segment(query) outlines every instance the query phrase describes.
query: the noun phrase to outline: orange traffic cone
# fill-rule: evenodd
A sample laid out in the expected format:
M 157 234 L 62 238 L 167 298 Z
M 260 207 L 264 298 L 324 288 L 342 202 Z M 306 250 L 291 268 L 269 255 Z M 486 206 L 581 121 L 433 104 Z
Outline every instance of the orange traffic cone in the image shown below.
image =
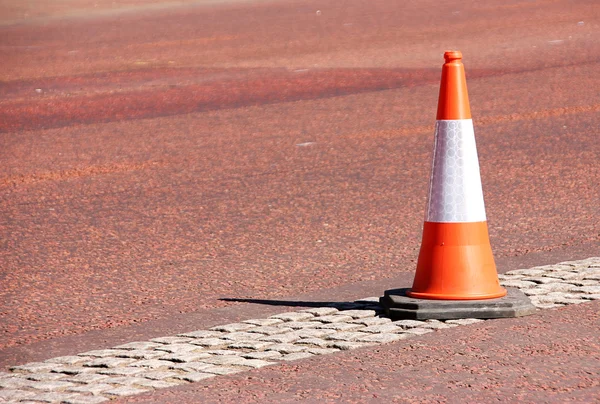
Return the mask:
M 507 291 L 500 286 L 489 239 L 476 146 L 461 53 L 457 51 L 449 51 L 444 54 L 445 61 L 442 70 L 435 134 L 434 153 L 427 208 L 425 218 L 422 242 L 412 289 L 406 293 L 410 298 L 445 300 L 473 300 L 499 298 L 506 295 Z

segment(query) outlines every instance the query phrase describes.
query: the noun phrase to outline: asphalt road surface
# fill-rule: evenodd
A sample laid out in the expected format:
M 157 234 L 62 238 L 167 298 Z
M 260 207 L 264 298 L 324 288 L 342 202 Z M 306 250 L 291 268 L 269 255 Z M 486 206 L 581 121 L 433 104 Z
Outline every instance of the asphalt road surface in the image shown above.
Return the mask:
M 281 310 L 277 307 L 224 300 L 238 299 L 338 301 L 376 295 L 391 287 L 410 286 L 419 246 L 430 166 L 438 86 L 444 50 L 457 48 L 463 52 L 480 161 L 490 236 L 499 271 L 600 255 L 600 8 L 595 0 L 422 1 L 149 1 L 70 0 L 56 4 L 7 0 L 0 4 L 0 346 L 0 365 L 7 366 L 127 341 L 189 330 Z M 545 315 L 559 322 L 592 309 L 572 308 Z M 552 330 L 574 335 L 559 341 L 568 345 L 577 335 L 577 324 Z M 600 327 L 595 316 L 580 332 Z M 260 400 L 278 402 L 276 393 Z M 361 371 L 349 365 L 348 373 Z

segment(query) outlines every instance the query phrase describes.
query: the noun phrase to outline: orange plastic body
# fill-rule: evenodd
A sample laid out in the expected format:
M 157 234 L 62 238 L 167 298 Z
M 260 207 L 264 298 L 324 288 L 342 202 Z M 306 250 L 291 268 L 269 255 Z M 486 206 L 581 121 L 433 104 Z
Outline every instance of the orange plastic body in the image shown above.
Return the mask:
M 411 291 L 407 293 L 410 297 L 426 299 L 449 300 L 472 300 L 496 298 L 506 295 L 506 290 L 500 286 L 488 234 L 487 222 L 446 223 L 424 222 L 423 237 L 415 277 Z
M 422 240 L 413 287 L 406 295 L 414 298 L 444 300 L 477 300 L 497 298 L 505 296 L 507 291 L 500 286 L 488 234 L 487 222 L 431 222 L 425 221 Z M 462 55 L 457 51 L 449 51 L 444 54 L 445 62 L 443 66 L 439 97 L 437 120 L 450 120 L 471 119 L 464 67 L 461 61 Z
M 446 120 L 471 119 L 471 115 L 465 76 L 464 66 L 461 60 L 463 55 L 458 51 L 448 51 L 444 53 L 445 63 L 442 68 L 442 73 L 438 104 L 437 120 Z

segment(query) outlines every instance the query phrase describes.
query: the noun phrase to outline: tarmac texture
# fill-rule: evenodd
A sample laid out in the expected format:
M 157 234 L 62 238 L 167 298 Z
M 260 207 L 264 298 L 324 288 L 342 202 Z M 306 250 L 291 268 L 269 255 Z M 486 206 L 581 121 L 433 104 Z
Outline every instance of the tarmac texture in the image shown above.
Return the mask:
M 0 7 L 0 241 L 0 366 L 11 366 L 254 318 L 264 318 L 290 307 L 349 301 L 410 285 L 419 248 L 431 158 L 439 76 L 444 49 L 461 49 L 464 57 L 492 246 L 500 272 L 599 255 L 600 147 L 598 141 L 600 101 L 600 11 L 595 1 L 563 0 L 465 2 L 323 1 L 99 1 L 69 0 L 61 3 L 4 1 Z M 503 344 L 524 373 L 538 374 L 542 358 L 553 363 L 543 375 L 558 386 L 585 375 L 570 354 L 580 349 L 597 329 L 597 303 L 546 310 L 539 316 L 493 323 L 518 327 L 505 332 L 492 323 L 449 330 L 454 336 L 475 343 L 489 330 L 487 355 L 500 359 Z M 332 370 L 347 367 L 348 378 L 390 370 L 379 386 L 398 385 L 406 376 L 394 380 L 393 355 L 416 361 L 406 349 L 392 344 L 378 351 L 363 349 L 364 359 L 345 352 L 334 361 L 313 359 L 276 371 L 256 385 L 243 378 L 209 383 L 223 393 L 223 401 L 268 391 L 271 400 L 326 399 L 326 391 L 336 392 Z M 556 350 L 532 359 L 516 338 L 532 338 L 539 330 Z M 422 337 L 439 360 L 459 344 L 436 334 Z M 456 397 L 493 395 L 494 391 L 456 382 Z M 194 389 L 179 389 L 155 400 L 193 402 Z M 563 397 L 584 402 L 597 399 L 575 388 Z M 537 390 L 523 400 L 552 399 L 551 390 Z M 552 366 L 562 361 L 572 380 Z M 372 384 L 365 391 L 382 395 Z M 486 362 L 470 356 L 476 367 Z

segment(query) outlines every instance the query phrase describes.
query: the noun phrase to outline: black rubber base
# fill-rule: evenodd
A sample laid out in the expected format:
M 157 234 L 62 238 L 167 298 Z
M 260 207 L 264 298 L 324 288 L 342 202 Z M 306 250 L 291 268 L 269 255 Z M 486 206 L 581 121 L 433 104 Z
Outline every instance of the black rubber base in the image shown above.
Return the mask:
M 409 297 L 405 294 L 410 288 L 386 290 L 385 295 L 380 298 L 380 303 L 384 308 L 388 316 L 393 320 L 407 319 L 420 320 L 433 319 L 442 320 L 472 318 L 485 319 L 519 317 L 532 314 L 537 310 L 528 297 L 521 290 L 514 288 L 507 288 L 508 294 L 502 298 L 479 300 L 440 300 L 418 299 Z

